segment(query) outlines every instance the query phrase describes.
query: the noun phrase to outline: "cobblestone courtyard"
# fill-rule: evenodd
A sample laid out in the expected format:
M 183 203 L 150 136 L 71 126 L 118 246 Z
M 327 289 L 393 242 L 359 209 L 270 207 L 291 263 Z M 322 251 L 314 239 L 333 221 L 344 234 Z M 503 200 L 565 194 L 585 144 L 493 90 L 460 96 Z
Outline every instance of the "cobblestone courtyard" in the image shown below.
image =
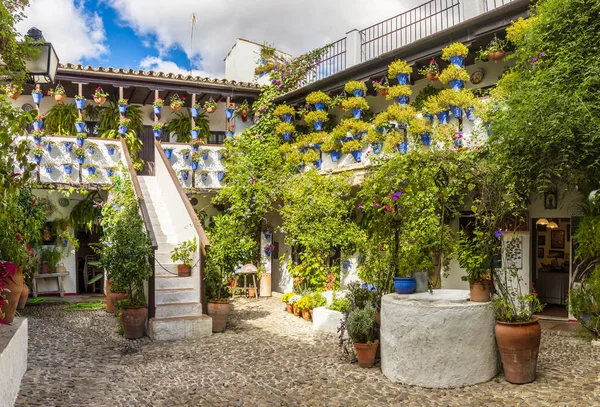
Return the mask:
M 538 368 L 538 380 L 532 384 L 518 386 L 507 383 L 502 377 L 482 385 L 450 390 L 437 390 L 418 388 L 392 383 L 383 376 L 379 368 L 363 369 L 340 360 L 336 335 L 312 332 L 310 323 L 285 313 L 279 299 L 236 300 L 228 331 L 202 340 L 173 343 L 154 343 L 147 339 L 131 342 L 117 336 L 115 319 L 104 311 L 88 312 L 64 312 L 59 305 L 29 305 L 22 314 L 29 319 L 29 361 L 16 406 L 345 406 L 600 406 L 600 348 L 563 332 L 544 331 Z

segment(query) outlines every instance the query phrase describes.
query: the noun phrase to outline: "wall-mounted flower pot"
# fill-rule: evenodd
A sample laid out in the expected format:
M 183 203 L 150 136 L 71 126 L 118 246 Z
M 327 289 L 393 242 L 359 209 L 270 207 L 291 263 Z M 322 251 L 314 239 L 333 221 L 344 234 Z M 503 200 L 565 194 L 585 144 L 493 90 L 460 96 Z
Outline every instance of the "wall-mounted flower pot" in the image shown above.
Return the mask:
M 228 119 L 228 120 L 232 118 L 234 113 L 234 109 L 231 109 L 229 108 L 225 110 L 226 115 L 226 119 Z
M 172 155 L 172 151 L 174 150 L 170 149 L 163 149 L 164 152 L 166 157 L 168 158 L 166 159 L 171 159 Z
M 306 164 L 301 164 L 296 168 L 298 168 L 298 172 L 301 172 L 303 169 L 304 171 L 305 165 Z
M 464 57 L 460 56 L 453 56 L 451 57 L 450 58 L 450 62 L 454 65 L 459 68 L 462 68 L 464 59 Z
M 404 73 L 401 73 L 396 75 L 397 80 L 399 85 L 406 85 L 408 82 L 409 75 Z
M 452 89 L 456 91 L 460 91 L 463 87 L 464 85 L 464 81 L 460 80 L 450 80 L 449 83 Z
M 192 139 L 197 139 L 199 136 L 199 131 L 195 130 L 191 130 L 191 133 Z
M 269 232 L 264 232 L 264 235 L 265 239 L 269 240 L 270 238 L 271 240 L 271 233 Z
M 127 109 L 127 105 L 123 104 L 119 104 L 118 106 L 118 110 L 121 115 L 123 115 L 125 114 Z
M 283 136 L 285 141 L 289 141 L 291 137 L 291 136 L 290 132 L 286 131 L 287 132 L 284 132 Z
M 90 146 L 87 147 L 87 152 L 91 155 L 93 155 L 95 150 L 94 151 L 94 147 L 90 145 Z
M 462 117 L 463 111 L 463 109 L 457 106 L 451 105 L 450 108 L 450 110 L 452 114 L 455 118 L 459 118 Z
M 207 181 L 208 176 L 206 175 L 208 174 L 201 174 L 201 176 L 200 177 L 203 182 Z
M 89 166 L 91 167 L 87 167 L 87 169 L 88 175 L 95 175 L 96 173 L 96 169 L 97 168 Z
M 83 165 L 85 161 L 85 157 L 77 157 L 77 160 L 78 164 L 82 165 L 82 163 Z
M 153 134 L 155 138 L 155 139 L 160 140 L 162 132 L 162 130 L 158 129 L 160 130 L 153 130 Z
M 209 156 L 209 152 L 208 151 L 204 151 L 206 152 L 203 152 L 202 157 L 203 160 L 208 160 Z
M 58 94 L 57 94 L 53 96 L 55 97 L 54 98 L 57 103 L 62 104 L 65 100 L 66 102 L 67 96 L 63 94 L 62 95 Z
M 84 145 L 85 139 L 83 138 L 76 138 L 76 143 L 78 147 L 82 147 Z
M 43 95 L 42 93 L 32 93 L 32 96 L 35 104 L 39 105 L 41 102 Z
M 466 111 L 466 115 L 469 121 L 473 121 L 477 118 L 476 117 L 474 114 L 474 107 L 469 107 Z
M 171 104 L 170 106 L 173 111 L 173 112 L 177 112 L 181 109 L 181 105 L 179 104 Z
M 342 263 L 342 266 L 344 270 L 349 270 L 351 263 L 351 262 L 347 260 Z
M 410 294 L 414 292 L 416 288 L 416 281 L 414 277 L 408 277 L 404 278 L 394 277 L 394 288 L 398 294 Z
M 43 121 L 41 120 L 37 120 L 33 122 L 33 127 L 35 131 L 40 131 L 43 125 Z
M 354 89 L 353 92 L 353 96 L 355 97 L 359 97 L 359 98 L 364 96 L 364 91 L 361 89 Z
M 325 103 L 321 102 L 319 102 L 314 104 L 316 110 L 319 111 L 323 111 L 325 107 Z
M 69 175 L 72 173 L 72 165 L 68 164 L 64 164 L 63 167 L 65 173 Z
M 198 162 L 194 162 L 194 160 L 191 164 L 191 168 L 194 172 L 195 171 L 198 169 Z
M 502 50 L 498 50 L 498 51 L 489 52 L 488 55 L 488 60 L 493 62 L 496 63 L 504 58 L 506 54 L 506 52 Z
M 45 143 L 46 150 L 50 153 L 52 150 L 52 144 L 50 142 L 46 142 L 48 143 Z
M 429 133 L 425 133 L 421 134 L 421 139 L 424 146 L 430 146 L 431 144 L 431 134 Z
M 353 109 L 352 108 L 353 117 L 356 119 L 361 119 L 362 114 L 362 110 L 357 108 Z
M 83 110 L 85 105 L 86 99 L 76 98 L 75 100 L 76 108 L 79 110 Z
M 114 170 L 111 168 L 107 168 L 106 171 L 108 177 L 112 177 L 114 174 Z
M 425 113 L 424 115 L 423 113 L 423 117 L 429 119 L 431 123 L 433 123 L 434 117 L 433 115 Z
M 45 169 L 47 174 L 51 174 L 53 169 L 53 167 L 51 166 L 45 166 Z
M 71 152 L 73 148 L 73 143 L 71 142 L 66 142 L 64 143 L 65 151 L 67 153 Z
M 402 154 L 407 154 L 408 144 L 405 140 L 397 145 L 398 151 Z
M 314 121 L 313 124 L 314 129 L 317 131 L 321 131 L 323 128 L 323 122 L 321 121 Z
M 39 145 L 41 143 L 42 139 L 42 137 L 35 136 L 34 135 L 33 140 L 36 145 Z
M 182 156 L 183 160 L 188 160 L 190 156 L 190 153 L 188 152 L 185 153 L 184 152 Z
M 292 114 L 287 113 L 282 115 L 283 121 L 287 123 L 290 123 L 292 119 Z
M 199 148 L 200 147 L 196 145 L 192 145 L 192 152 L 197 152 Z
M 403 96 L 396 97 L 396 102 L 400 104 L 401 106 L 405 106 L 408 102 L 409 101 L 409 97 L 406 95 L 401 95 Z
M 189 173 L 186 171 L 181 173 L 181 178 L 183 181 L 187 181 L 189 177 Z
M 356 151 L 352 151 L 351 154 L 356 162 L 361 162 L 362 156 L 362 150 L 354 150 Z
M 383 146 L 383 142 L 373 142 L 372 144 L 371 142 L 372 149 L 374 154 L 378 154 L 380 153 Z
M 119 131 L 120 135 L 125 135 L 127 131 L 127 127 L 125 126 L 119 126 Z
M 313 148 L 315 150 L 320 150 L 321 146 L 322 143 L 316 143 L 311 146 L 311 148 Z
M 41 162 L 42 156 L 39 156 L 35 155 L 34 158 L 35 161 L 38 165 Z
M 218 181 L 222 181 L 224 177 L 224 172 L 222 171 L 218 171 L 217 173 L 217 177 Z
M 228 132 L 225 133 L 226 137 L 233 137 L 233 132 L 228 131 Z
M 190 110 L 192 118 L 196 118 L 197 117 L 199 113 L 199 109 L 197 108 L 192 108 L 194 107 L 190 108 Z
M 153 106 L 153 111 L 155 115 L 160 115 L 162 110 L 162 106 Z
M 106 98 L 104 97 L 97 97 L 95 95 L 93 99 L 96 104 L 100 106 L 104 104 L 106 102 Z
M 447 124 L 449 119 L 449 112 L 447 111 L 444 111 L 437 113 L 436 116 L 440 124 Z
M 318 160 L 313 162 L 314 166 L 318 169 L 320 170 L 322 166 L 322 159 L 320 159 Z
M 339 151 L 332 151 L 331 150 L 330 155 L 332 162 L 338 162 L 341 156 L 341 152 Z

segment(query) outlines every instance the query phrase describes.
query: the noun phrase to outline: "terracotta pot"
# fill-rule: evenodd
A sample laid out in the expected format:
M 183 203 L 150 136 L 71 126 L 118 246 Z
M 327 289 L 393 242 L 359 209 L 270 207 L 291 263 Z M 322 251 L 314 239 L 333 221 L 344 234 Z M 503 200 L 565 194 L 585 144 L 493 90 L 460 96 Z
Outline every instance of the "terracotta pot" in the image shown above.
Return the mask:
M 137 339 L 144 336 L 147 316 L 147 308 L 144 306 L 138 306 L 136 307 L 126 307 L 121 310 L 121 316 L 125 338 L 130 339 Z
M 95 103 L 101 106 L 102 105 L 106 102 L 106 98 L 104 97 L 94 97 L 93 99 Z
M 48 274 L 49 270 L 49 268 L 48 264 L 44 262 L 41 267 L 40 270 L 40 274 Z
M 425 78 L 431 82 L 435 82 L 439 77 L 439 73 L 427 73 Z
M 311 317 L 311 310 L 310 310 L 306 309 L 308 310 L 303 310 L 301 311 L 303 319 L 308 321 Z
M 248 110 L 247 109 L 243 109 L 241 112 L 241 117 L 247 117 L 248 113 Z
M 214 112 L 215 110 L 215 108 L 213 107 L 207 107 L 206 110 L 207 114 L 208 112 L 209 114 Z
M 256 290 L 253 288 L 248 288 L 248 297 L 256 297 Z
M 294 316 L 300 316 L 300 312 L 301 312 L 294 304 L 293 308 L 293 312 Z
M 511 383 L 518 384 L 530 383 L 536 379 L 536 369 L 541 337 L 541 327 L 539 323 L 539 318 L 533 317 L 532 321 L 511 323 L 496 321 L 495 332 L 502 363 L 506 380 Z
M 378 88 L 378 93 L 383 96 L 386 96 L 387 95 L 389 90 L 386 88 L 380 88 L 379 90 Z
M 174 104 L 170 105 L 171 109 L 175 112 L 179 111 L 181 109 L 181 105 L 177 105 Z
M 191 275 L 191 266 L 186 265 L 182 264 L 178 264 L 177 266 L 178 272 L 178 276 L 181 277 L 190 277 Z
M 9 94 L 10 98 L 11 98 L 16 101 L 20 96 L 21 94 L 21 92 L 19 92 L 15 93 Z
M 364 344 L 354 343 L 355 350 L 357 355 L 358 362 L 360 367 L 365 368 L 369 368 L 373 366 L 375 361 L 376 352 L 379 345 L 379 340 L 371 344 Z
M 287 312 L 292 313 L 293 313 L 293 305 L 291 304 L 286 304 L 286 306 Z
M 488 279 L 481 282 L 477 282 L 473 283 L 470 287 L 470 300 L 473 302 L 490 302 L 490 291 L 491 283 Z
M 67 98 L 67 96 L 63 94 L 64 95 L 57 95 L 59 94 L 55 95 L 54 96 L 55 101 L 59 103 L 63 103 Z
M 18 310 L 22 310 L 25 308 L 26 304 L 30 291 L 28 285 L 24 283 L 18 303 L 17 308 Z
M 110 302 L 109 306 L 107 302 L 107 312 L 114 312 L 116 309 L 116 302 L 120 300 L 127 299 L 128 297 L 127 293 L 123 292 L 112 292 L 112 290 L 108 299 L 108 302 Z M 111 310 L 113 311 L 109 311 L 109 307 Z
M 494 61 L 496 63 L 504 58 L 505 54 L 505 51 L 499 50 L 500 51 L 489 52 L 488 54 L 488 58 L 490 61 Z
M 225 331 L 228 318 L 231 308 L 229 301 L 208 301 L 207 308 L 207 313 L 212 319 L 212 332 L 221 332 Z
M 5 285 L 8 290 L 4 292 L 5 300 L 6 302 L 2 308 L 2 312 L 5 313 L 4 320 L 7 323 L 11 323 L 14 319 L 14 317 L 23 287 L 24 281 L 23 274 L 19 271 L 12 277 L 12 281 L 8 278 L 3 279 Z

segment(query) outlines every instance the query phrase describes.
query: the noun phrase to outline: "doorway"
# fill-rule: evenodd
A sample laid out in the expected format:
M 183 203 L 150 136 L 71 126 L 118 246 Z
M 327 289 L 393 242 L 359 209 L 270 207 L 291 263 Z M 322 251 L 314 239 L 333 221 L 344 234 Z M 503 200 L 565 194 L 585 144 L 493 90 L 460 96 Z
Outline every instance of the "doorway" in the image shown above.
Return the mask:
M 542 304 L 546 304 L 539 316 L 551 319 L 568 319 L 568 310 L 566 304 L 571 276 L 572 251 L 571 246 L 571 218 L 539 218 L 533 219 L 534 243 L 533 247 L 532 282 Z

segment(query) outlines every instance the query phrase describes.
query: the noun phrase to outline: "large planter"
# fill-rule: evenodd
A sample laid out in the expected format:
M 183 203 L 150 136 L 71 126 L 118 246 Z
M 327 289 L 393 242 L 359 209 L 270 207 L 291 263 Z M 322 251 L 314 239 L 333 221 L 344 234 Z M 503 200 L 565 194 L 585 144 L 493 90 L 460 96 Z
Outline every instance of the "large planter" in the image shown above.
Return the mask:
M 473 302 L 490 302 L 490 291 L 491 283 L 489 280 L 485 280 L 481 282 L 476 282 L 470 285 L 470 300 Z
M 130 339 L 138 339 L 144 336 L 147 316 L 147 308 L 144 306 L 138 306 L 136 307 L 126 307 L 121 310 L 121 317 L 125 338 Z
M 221 332 L 225 331 L 227 322 L 228 316 L 230 312 L 231 308 L 229 301 L 208 301 L 207 311 L 208 315 L 212 317 L 212 332 Z
M 302 312 L 302 318 L 307 321 L 310 320 L 311 316 L 311 310 L 307 309 L 303 309 Z
M 398 277 L 394 277 L 394 288 L 398 294 L 410 294 L 414 292 L 416 288 L 416 281 L 414 277 L 404 277 L 406 278 Z
M 378 340 L 376 342 L 369 344 L 364 344 L 354 343 L 355 350 L 357 355 L 358 362 L 360 367 L 365 368 L 371 368 L 374 364 L 377 351 L 379 344 Z
M 178 272 L 178 276 L 181 277 L 190 277 L 191 275 L 191 266 L 183 264 L 178 264 L 177 266 Z
M 23 274 L 19 271 L 12 277 L 12 281 L 8 277 L 4 279 L 4 283 L 7 289 L 4 293 L 5 299 L 6 301 L 0 312 L 5 314 L 4 319 L 5 323 L 11 323 L 14 319 L 15 314 L 20 297 L 24 282 Z
M 541 337 L 541 328 L 538 317 L 534 317 L 530 322 L 519 322 L 511 323 L 496 321 L 495 332 L 502 363 L 506 380 L 511 383 L 518 384 L 530 383 L 536 379 L 536 369 Z
M 25 308 L 26 304 L 30 291 L 28 285 L 25 283 L 23 283 L 22 289 L 18 303 L 17 308 L 18 310 L 22 310 Z
M 127 293 L 123 292 L 113 292 L 111 291 L 108 297 L 107 306 L 107 312 L 113 313 L 116 308 L 116 302 L 120 300 L 127 299 L 128 297 Z

